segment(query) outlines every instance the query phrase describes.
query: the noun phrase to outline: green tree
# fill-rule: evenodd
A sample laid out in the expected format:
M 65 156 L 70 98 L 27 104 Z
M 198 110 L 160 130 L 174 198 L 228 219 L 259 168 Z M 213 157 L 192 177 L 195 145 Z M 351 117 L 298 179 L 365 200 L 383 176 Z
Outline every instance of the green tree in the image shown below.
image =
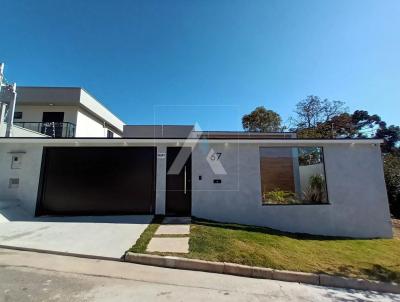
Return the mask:
M 265 107 L 261 106 L 256 108 L 249 114 L 245 114 L 242 118 L 242 126 L 245 131 L 254 132 L 276 132 L 281 130 L 281 124 L 282 120 L 279 114 L 271 110 L 267 110 Z
M 387 127 L 385 122 L 380 122 L 380 126 L 375 135 L 376 138 L 380 138 L 384 140 L 384 142 L 382 145 L 382 151 L 383 153 L 387 153 L 391 152 L 395 153 L 399 151 L 399 147 L 397 147 L 398 144 L 400 140 L 400 127 L 398 126 L 391 125 Z
M 300 138 L 351 138 L 374 137 L 378 129 L 382 128 L 383 124 L 380 117 L 376 114 L 370 115 L 366 110 L 356 110 L 351 114 L 345 111 L 344 102 L 336 101 L 330 101 L 326 99 L 322 101 L 319 97 L 314 96 L 310 96 L 304 100 L 299 102 L 296 107 L 296 116 L 294 119 L 296 123 L 295 130 Z
M 400 156 L 395 154 L 385 154 L 384 157 L 384 172 L 390 209 L 393 216 L 400 217 Z

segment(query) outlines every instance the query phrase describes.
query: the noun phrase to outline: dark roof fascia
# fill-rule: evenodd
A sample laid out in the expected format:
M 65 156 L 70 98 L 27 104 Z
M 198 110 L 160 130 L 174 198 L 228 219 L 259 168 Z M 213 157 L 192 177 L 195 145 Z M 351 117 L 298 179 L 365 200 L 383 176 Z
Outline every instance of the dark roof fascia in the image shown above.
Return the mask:
M 194 137 L 195 138 L 170 137 L 137 137 L 121 137 L 117 138 L 97 137 L 78 137 L 62 138 L 40 137 L 0 137 L 0 140 L 5 139 L 9 139 L 20 140 L 26 139 L 49 140 L 71 140 L 71 141 L 79 139 L 79 140 L 83 139 L 92 140 L 113 140 L 136 139 L 141 140 L 148 139 L 152 139 L 163 140 L 161 139 L 170 140 L 172 139 L 181 140 L 187 139 L 192 140 L 199 140 L 197 139 L 204 140 L 274 140 L 272 141 L 281 140 L 307 141 L 365 141 L 372 140 L 370 141 L 381 140 L 376 138 L 345 138 L 329 139 L 323 138 L 319 139 L 317 138 L 313 139 L 307 138 L 264 138 L 248 137 L 226 138 L 214 138 L 202 137 L 198 138 Z

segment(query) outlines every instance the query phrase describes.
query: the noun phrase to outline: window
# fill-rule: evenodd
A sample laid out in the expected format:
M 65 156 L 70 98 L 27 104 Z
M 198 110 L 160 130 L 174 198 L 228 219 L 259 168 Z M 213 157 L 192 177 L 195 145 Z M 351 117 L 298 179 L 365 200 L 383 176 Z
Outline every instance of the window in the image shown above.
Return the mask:
M 14 119 L 22 119 L 23 117 L 23 113 L 21 112 L 14 112 Z
M 114 133 L 112 131 L 108 130 L 107 131 L 107 138 L 113 138 L 114 137 Z
M 262 147 L 260 150 L 260 163 L 262 202 L 264 204 L 317 204 L 328 203 L 328 199 L 326 186 L 325 173 L 323 154 L 323 147 Z
M 9 181 L 9 188 L 18 188 L 19 186 L 19 178 L 10 178 Z

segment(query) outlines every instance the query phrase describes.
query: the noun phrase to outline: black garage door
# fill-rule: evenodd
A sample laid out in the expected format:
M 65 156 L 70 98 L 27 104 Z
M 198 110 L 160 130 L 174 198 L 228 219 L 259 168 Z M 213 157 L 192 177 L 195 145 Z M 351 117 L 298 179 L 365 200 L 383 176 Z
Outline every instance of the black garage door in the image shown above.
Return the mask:
M 155 158 L 156 150 L 152 147 L 53 147 L 44 149 L 41 177 L 36 215 L 52 214 L 150 214 L 154 213 L 155 203 Z

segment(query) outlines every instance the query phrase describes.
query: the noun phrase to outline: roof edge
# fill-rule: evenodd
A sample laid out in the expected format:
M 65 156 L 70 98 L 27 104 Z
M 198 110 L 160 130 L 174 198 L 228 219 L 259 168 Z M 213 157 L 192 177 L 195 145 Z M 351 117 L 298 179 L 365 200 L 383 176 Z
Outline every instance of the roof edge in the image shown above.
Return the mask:
M 68 138 L 24 137 L 0 137 L 0 143 L 35 143 L 58 144 L 95 143 L 113 144 L 136 143 L 174 143 L 197 144 L 199 140 L 205 140 L 209 142 L 221 143 L 228 142 L 244 143 L 277 144 L 285 145 L 298 144 L 320 144 L 324 145 L 331 144 L 379 144 L 383 143 L 383 139 L 375 139 L 371 138 L 361 139 L 308 139 L 286 138 L 279 139 L 273 138 L 265 138 L 261 139 L 249 138 L 216 139 L 198 138 L 190 138 L 186 139 L 182 138 L 113 138 L 91 137 Z

